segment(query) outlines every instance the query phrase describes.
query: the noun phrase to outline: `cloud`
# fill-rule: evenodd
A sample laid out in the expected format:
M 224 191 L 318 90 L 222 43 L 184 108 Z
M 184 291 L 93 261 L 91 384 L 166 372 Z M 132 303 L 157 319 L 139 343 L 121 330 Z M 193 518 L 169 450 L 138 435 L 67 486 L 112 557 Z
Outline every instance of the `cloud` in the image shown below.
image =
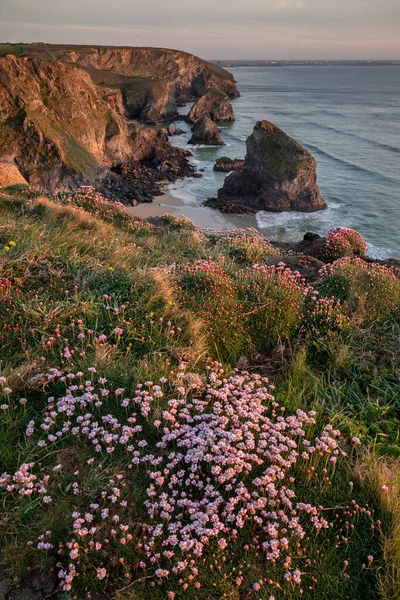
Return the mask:
M 400 51 L 397 40 L 400 23 L 400 2 L 396 0 L 281 0 L 222 0 L 203 0 L 199 3 L 188 0 L 112 0 L 65 0 L 56 4 L 53 0 L 12 0 L 0 6 L 0 39 L 14 40 L 139 45 L 148 45 L 176 47 L 211 57 L 274 58 L 331 58 L 339 57 L 398 58 Z

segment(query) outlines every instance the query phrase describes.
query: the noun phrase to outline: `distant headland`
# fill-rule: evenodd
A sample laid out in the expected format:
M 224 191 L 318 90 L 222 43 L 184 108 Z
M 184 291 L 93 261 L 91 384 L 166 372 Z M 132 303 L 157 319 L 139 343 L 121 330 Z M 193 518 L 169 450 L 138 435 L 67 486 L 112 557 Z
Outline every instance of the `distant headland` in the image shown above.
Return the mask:
M 230 67 L 275 67 L 300 66 L 385 66 L 400 66 L 400 59 L 396 60 L 212 60 L 213 63 L 221 67 L 229 68 Z

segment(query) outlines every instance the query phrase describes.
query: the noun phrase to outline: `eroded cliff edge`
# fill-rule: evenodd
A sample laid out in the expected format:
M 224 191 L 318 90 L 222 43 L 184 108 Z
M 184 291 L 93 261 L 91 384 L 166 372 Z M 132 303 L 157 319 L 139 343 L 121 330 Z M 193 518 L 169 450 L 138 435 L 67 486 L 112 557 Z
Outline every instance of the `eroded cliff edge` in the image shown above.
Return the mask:
M 124 201 L 150 201 L 158 191 L 158 182 L 192 174 L 193 170 L 186 159 L 189 153 L 173 147 L 169 142 L 166 132 L 145 126 L 169 122 L 178 116 L 177 105 L 200 97 L 212 87 L 220 89 L 231 97 L 240 95 L 231 76 L 228 72 L 187 53 L 165 49 L 70 46 L 56 46 L 44 44 L 33 44 L 24 47 L 24 55 L 19 57 L 8 55 L 0 58 L 0 162 L 4 165 L 14 165 L 29 184 L 39 186 L 49 192 L 62 188 L 72 189 L 83 184 L 92 184 L 105 193 Z

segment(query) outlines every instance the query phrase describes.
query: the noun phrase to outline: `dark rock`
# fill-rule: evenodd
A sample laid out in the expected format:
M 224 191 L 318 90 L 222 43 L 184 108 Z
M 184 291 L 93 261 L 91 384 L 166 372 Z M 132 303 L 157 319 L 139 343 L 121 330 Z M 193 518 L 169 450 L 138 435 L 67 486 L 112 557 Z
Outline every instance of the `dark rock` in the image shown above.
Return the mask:
M 291 249 L 295 252 L 300 253 L 307 256 L 317 258 L 315 259 L 323 260 L 326 254 L 326 238 L 319 235 L 311 232 L 307 232 L 304 236 L 303 241 L 291 245 Z
M 221 200 L 217 198 L 210 198 L 205 201 L 204 205 L 212 208 L 220 210 L 220 212 L 228 214 L 253 214 L 257 211 L 254 208 L 243 205 L 235 204 L 225 200 Z
M 225 157 L 218 158 L 214 166 L 214 171 L 219 172 L 231 172 L 236 170 L 245 164 L 243 159 L 239 159 L 237 158 L 233 159 L 223 156 Z
M 178 136 L 183 134 L 184 132 L 182 129 L 178 128 L 172 123 L 168 126 L 167 130 L 167 134 L 170 136 Z
M 204 176 L 200 173 L 196 172 L 197 173 L 193 173 L 192 177 L 195 178 L 201 178 Z
M 198 144 L 213 145 L 224 145 L 224 143 L 220 136 L 220 132 L 216 124 L 211 118 L 206 116 L 207 117 L 202 117 L 195 123 L 193 129 L 192 127 L 193 134 L 188 143 L 194 145 Z
M 192 107 L 186 119 L 191 122 L 195 122 L 200 118 L 204 116 L 208 116 L 215 121 L 226 122 L 230 122 L 234 121 L 234 114 L 230 100 L 227 94 L 216 87 L 213 87 L 208 90 L 206 94 L 199 99 Z
M 227 203 L 239 206 L 247 206 L 252 208 L 256 211 L 263 210 L 276 212 L 291 211 L 312 212 L 326 207 L 316 182 L 316 162 L 310 153 L 276 126 L 266 120 L 257 123 L 252 134 L 246 141 L 247 151 L 243 166 L 226 177 L 223 187 L 218 192 L 219 207 Z

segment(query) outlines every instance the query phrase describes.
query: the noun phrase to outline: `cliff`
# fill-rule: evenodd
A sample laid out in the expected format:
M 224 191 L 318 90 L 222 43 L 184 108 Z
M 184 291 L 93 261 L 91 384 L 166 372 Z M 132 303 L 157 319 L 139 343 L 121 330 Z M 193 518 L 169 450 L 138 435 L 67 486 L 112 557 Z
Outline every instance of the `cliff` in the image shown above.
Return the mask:
M 316 182 L 316 161 L 308 151 L 273 124 L 265 120 L 257 123 L 246 143 L 247 152 L 243 166 L 226 177 L 223 187 L 218 191 L 218 199 L 209 201 L 211 205 L 223 209 L 229 206 L 229 211 L 235 212 L 249 209 L 254 211 L 263 210 L 278 212 L 293 211 L 312 212 L 326 207 Z
M 146 48 L 54 45 L 40 44 L 24 45 L 18 57 L 10 53 L 0 58 L 0 161 L 7 165 L 7 175 L 3 180 L 26 181 L 50 191 L 59 188 L 74 188 L 83 184 L 93 184 L 100 190 L 126 202 L 133 200 L 149 201 L 158 190 L 157 181 L 193 174 L 187 160 L 187 152 L 172 147 L 165 132 L 158 132 L 141 124 L 153 125 L 170 122 L 178 117 L 177 105 L 201 97 L 211 88 L 229 99 L 239 95 L 232 76 L 227 71 L 192 55 L 174 50 Z
M 176 118 L 177 114 L 176 105 L 193 100 L 202 96 L 212 87 L 222 91 L 232 98 L 240 96 L 232 75 L 224 69 L 190 54 L 176 50 L 156 48 L 84 46 L 39 44 L 32 44 L 24 47 L 24 52 L 29 55 L 80 66 L 87 70 L 93 80 L 100 86 L 114 87 L 121 90 L 126 111 L 128 118 L 138 118 L 143 121 L 152 124 Z
M 165 176 L 172 178 L 192 172 L 186 160 L 186 152 L 171 147 L 165 132 L 158 132 L 135 121 L 128 121 L 125 117 L 123 94 L 120 90 L 96 85 L 89 73 L 77 65 L 30 56 L 17 57 L 10 55 L 0 58 L 0 157 L 2 161 L 15 164 L 24 178 L 32 185 L 38 185 L 49 191 L 61 187 L 72 188 L 86 183 L 95 184 L 101 188 L 104 181 L 111 180 L 110 188 L 126 200 L 126 184 L 119 179 L 127 173 L 136 173 L 138 181 L 143 179 L 143 170 L 152 169 L 153 181 Z M 134 181 L 135 177 L 130 177 L 128 197 L 136 198 Z

